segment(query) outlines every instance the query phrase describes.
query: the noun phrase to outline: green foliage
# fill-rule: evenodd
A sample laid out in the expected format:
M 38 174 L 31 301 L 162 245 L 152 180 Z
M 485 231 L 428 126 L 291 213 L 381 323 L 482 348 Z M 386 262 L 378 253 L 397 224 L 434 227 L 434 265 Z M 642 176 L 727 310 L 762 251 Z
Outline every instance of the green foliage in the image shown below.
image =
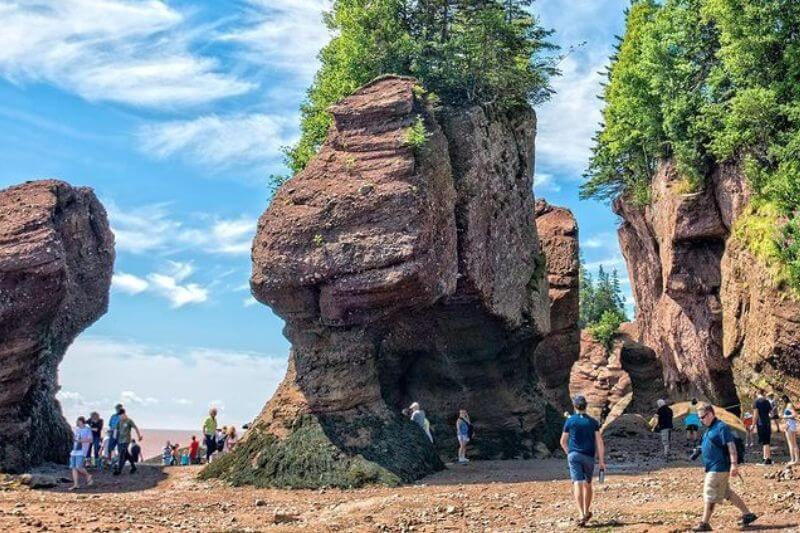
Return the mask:
M 410 146 L 415 150 L 421 149 L 426 143 L 430 135 L 425 126 L 424 121 L 421 116 L 418 115 L 412 126 L 408 128 L 405 140 L 406 145 Z
M 635 203 L 649 203 L 649 184 L 659 160 L 673 158 L 685 182 L 680 185 L 683 193 L 701 189 L 712 166 L 724 162 L 741 162 L 757 200 L 779 211 L 772 221 L 784 225 L 800 211 L 800 30 L 800 3 L 795 0 L 773 0 L 765 2 L 746 0 L 635 0 L 627 13 L 626 29 L 607 72 L 608 81 L 602 94 L 606 104 L 581 196 L 609 200 L 627 194 Z M 778 232 L 771 239 L 782 251 L 792 239 L 792 229 Z M 789 256 L 779 258 L 784 268 L 794 260 L 789 246 Z M 754 245 L 764 247 L 764 243 L 756 239 Z
M 581 257 L 579 280 L 579 299 L 580 303 L 579 322 L 579 328 L 585 328 L 590 327 L 600 322 L 602 318 L 608 311 L 622 317 L 622 321 L 627 320 L 625 309 L 625 300 L 622 293 L 617 271 L 613 270 L 610 276 L 601 265 L 598 269 L 596 283 L 590 272 L 586 271 L 583 259 Z
M 381 74 L 415 75 L 426 88 L 448 105 L 493 104 L 502 107 L 512 107 L 524 102 L 536 103 L 547 99 L 551 92 L 547 79 L 556 73 L 553 57 L 544 57 L 543 53 L 556 48 L 545 40 L 550 35 L 526 9 L 534 0 L 336 0 L 324 19 L 334 37 L 320 52 L 320 67 L 301 107 L 301 137 L 296 144 L 285 149 L 286 163 L 293 172 L 302 170 L 321 145 L 332 121 L 327 107 Z
M 604 345 L 607 349 L 611 348 L 614 337 L 625 318 L 617 312 L 612 310 L 606 310 L 596 323 L 588 327 L 589 332 L 596 341 Z

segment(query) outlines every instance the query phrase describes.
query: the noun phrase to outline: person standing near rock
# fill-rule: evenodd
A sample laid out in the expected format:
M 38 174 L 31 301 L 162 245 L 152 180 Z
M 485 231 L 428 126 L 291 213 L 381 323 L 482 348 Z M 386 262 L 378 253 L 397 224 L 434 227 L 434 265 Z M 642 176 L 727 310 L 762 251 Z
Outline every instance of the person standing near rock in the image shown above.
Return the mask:
M 118 447 L 118 426 L 120 417 L 120 413 L 123 409 L 123 404 L 118 404 L 114 406 L 115 412 L 109 419 L 108 427 L 111 432 L 109 447 L 109 461 L 113 463 L 112 458 L 113 453 Z
M 763 391 L 759 390 L 753 408 L 753 426 L 757 433 L 759 442 L 762 446 L 763 460 L 764 465 L 772 465 L 771 452 L 771 418 L 772 404 L 764 395 Z
M 699 436 L 699 427 L 701 423 L 696 411 L 698 402 L 697 399 L 692 399 L 690 409 L 684 420 L 684 424 L 686 429 L 687 440 L 692 447 L 696 447 Z
M 592 479 L 595 463 L 597 457 L 600 469 L 605 471 L 605 450 L 599 422 L 591 417 L 586 412 L 587 404 L 586 397 L 577 394 L 573 399 L 573 404 L 575 411 L 565 422 L 560 442 L 561 447 L 567 455 L 569 469 L 575 500 L 581 515 L 578 525 L 583 526 L 593 517 L 590 508 L 593 496 L 592 485 Z
M 89 447 L 92 442 L 92 431 L 90 427 L 86 425 L 86 421 L 84 417 L 77 417 L 76 426 L 73 431 L 74 436 L 72 449 L 70 453 L 70 460 L 69 465 L 72 473 L 73 485 L 69 490 L 74 490 L 79 488 L 80 474 L 86 477 L 86 486 L 91 486 L 93 483 L 93 478 L 88 472 L 85 467 L 85 460 L 88 453 Z
M 216 437 L 217 427 L 217 419 L 216 421 L 217 412 L 217 408 L 211 408 L 208 415 L 203 422 L 202 429 L 206 451 L 206 461 L 207 463 L 211 462 L 211 458 L 217 447 Z
M 670 448 L 671 433 L 673 429 L 673 412 L 664 399 L 660 399 L 656 402 L 658 407 L 657 414 L 657 424 L 656 428 L 660 435 L 664 457 L 668 459 Z
M 194 434 L 192 435 L 191 440 L 189 447 L 189 454 L 190 464 L 199 464 L 199 459 L 198 455 L 199 451 L 199 442 Z
M 465 465 L 469 463 L 469 461 L 466 457 L 466 449 L 467 445 L 471 439 L 473 431 L 471 422 L 468 414 L 465 409 L 461 409 L 456 424 L 456 431 L 459 444 L 458 457 L 458 463 Z
M 430 428 L 430 424 L 426 416 L 425 411 L 421 409 L 419 403 L 415 402 L 408 408 L 411 412 L 410 419 L 420 427 L 429 439 L 432 444 L 434 442 Z
M 716 417 L 713 406 L 706 404 L 701 404 L 698 408 L 698 415 L 702 423 L 707 429 L 703 436 L 701 448 L 705 470 L 704 486 L 703 491 L 705 505 L 702 520 L 692 531 L 711 531 L 710 520 L 716 505 L 724 500 L 728 500 L 741 511 L 742 515 L 738 525 L 743 526 L 749 525 L 757 519 L 756 515 L 751 512 L 744 502 L 730 487 L 730 478 L 739 476 L 738 465 L 738 456 L 734 436 L 728 425 Z
M 142 436 L 134 421 L 127 416 L 125 409 L 120 409 L 119 414 L 120 416 L 118 426 L 118 459 L 113 474 L 118 476 L 121 472 L 127 460 L 131 465 L 130 474 L 134 474 L 137 470 L 136 466 L 130 455 L 129 448 L 131 441 L 132 431 L 135 430 L 138 440 L 142 441 Z
M 93 454 L 94 456 L 94 466 L 97 467 L 100 462 L 100 451 L 102 440 L 103 419 L 99 415 L 97 412 L 92 412 L 87 423 L 92 432 L 92 440 L 87 457 L 89 460 Z
M 787 396 L 783 396 L 784 408 L 782 416 L 785 424 L 785 434 L 789 450 L 790 460 L 787 465 L 794 465 L 800 463 L 800 452 L 798 449 L 797 435 L 798 427 L 797 413 L 795 407 Z

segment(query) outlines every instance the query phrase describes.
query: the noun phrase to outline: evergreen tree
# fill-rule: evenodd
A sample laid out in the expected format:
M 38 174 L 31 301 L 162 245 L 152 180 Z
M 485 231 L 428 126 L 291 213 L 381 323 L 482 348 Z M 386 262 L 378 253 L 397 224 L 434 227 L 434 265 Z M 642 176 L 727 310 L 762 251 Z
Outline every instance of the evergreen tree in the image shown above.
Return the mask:
M 591 327 L 601 321 L 604 315 L 608 315 L 606 322 L 611 322 L 609 312 L 619 319 L 619 323 L 628 319 L 625 309 L 625 299 L 622 293 L 618 275 L 615 268 L 610 276 L 601 265 L 598 267 L 596 283 L 593 279 L 592 275 L 586 270 L 583 259 L 581 257 L 579 276 L 579 296 L 580 303 L 579 316 L 579 325 L 581 329 Z

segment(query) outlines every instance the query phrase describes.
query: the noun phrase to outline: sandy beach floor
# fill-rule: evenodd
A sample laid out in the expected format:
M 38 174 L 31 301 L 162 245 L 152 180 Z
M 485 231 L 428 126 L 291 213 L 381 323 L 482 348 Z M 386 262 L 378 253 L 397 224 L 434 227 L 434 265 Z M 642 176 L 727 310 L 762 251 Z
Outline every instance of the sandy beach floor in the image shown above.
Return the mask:
M 230 487 L 219 482 L 200 482 L 194 479 L 199 467 L 161 468 L 143 465 L 137 474 L 114 477 L 107 473 L 98 474 L 95 486 L 76 493 L 67 490 L 67 482 L 49 490 L 32 490 L 9 481 L 0 484 L 0 531 L 200 531 L 204 532 L 285 531 L 433 532 L 444 531 L 564 531 L 577 530 L 569 483 L 563 458 L 525 461 L 478 461 L 466 466 L 454 465 L 413 485 L 397 488 L 373 487 L 355 490 L 279 490 Z M 697 522 L 701 511 L 702 468 L 681 458 L 666 464 L 655 457 L 646 471 L 633 471 L 641 466 L 628 463 L 621 457 L 610 462 L 605 485 L 596 484 L 595 518 L 590 525 L 592 531 L 678 532 L 687 530 Z M 794 468 L 794 480 L 781 480 L 776 477 L 786 467 L 749 464 L 743 466 L 744 487 L 737 481 L 734 486 L 761 518 L 749 530 L 800 531 L 800 467 Z M 737 511 L 729 505 L 721 505 L 713 521 L 716 531 L 736 531 Z

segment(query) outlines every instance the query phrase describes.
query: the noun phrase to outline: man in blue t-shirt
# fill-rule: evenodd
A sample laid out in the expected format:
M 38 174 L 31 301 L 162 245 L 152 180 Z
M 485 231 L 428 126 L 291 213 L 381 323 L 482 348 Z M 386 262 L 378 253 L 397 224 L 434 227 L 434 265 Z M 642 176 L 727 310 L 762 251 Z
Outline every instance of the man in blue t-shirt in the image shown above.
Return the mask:
M 731 476 L 735 477 L 739 475 L 737 464 L 738 460 L 736 447 L 733 434 L 728 425 L 716 417 L 713 406 L 706 404 L 702 404 L 698 407 L 697 412 L 702 424 L 708 428 L 704 434 L 701 446 L 705 471 L 704 488 L 703 492 L 705 505 L 702 521 L 691 531 L 712 531 L 709 522 L 714 510 L 715 505 L 727 499 L 743 513 L 738 525 L 745 526 L 757 520 L 757 516 L 751 512 L 741 498 L 731 489 L 729 484 Z
M 560 443 L 562 448 L 567 455 L 570 475 L 573 485 L 575 500 L 581 515 L 579 525 L 584 526 L 591 518 L 590 506 L 592 501 L 592 479 L 596 455 L 601 470 L 605 470 L 604 453 L 604 445 L 598 422 L 586 414 L 587 402 L 584 396 L 578 395 L 573 398 L 575 413 L 566 420 Z
M 762 446 L 764 464 L 768 465 L 772 464 L 771 455 L 771 416 L 772 405 L 769 400 L 765 397 L 763 391 L 759 391 L 753 407 L 753 416 L 754 418 L 752 427 L 757 433 L 759 442 Z

